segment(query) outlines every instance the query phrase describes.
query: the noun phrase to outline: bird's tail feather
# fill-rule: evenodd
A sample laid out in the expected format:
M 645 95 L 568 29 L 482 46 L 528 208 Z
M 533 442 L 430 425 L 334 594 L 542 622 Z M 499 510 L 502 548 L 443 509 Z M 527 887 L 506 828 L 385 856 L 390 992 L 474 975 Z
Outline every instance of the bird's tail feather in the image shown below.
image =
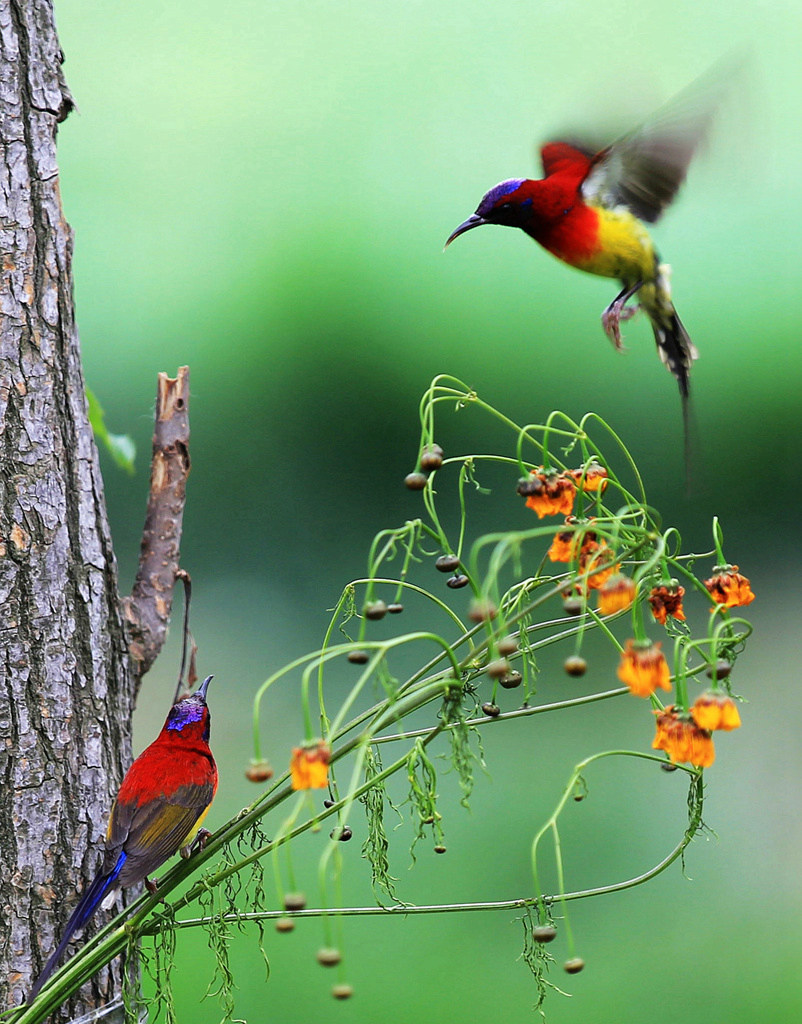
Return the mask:
M 33 1000 L 57 965 L 74 934 L 86 924 L 105 896 L 113 888 L 127 857 L 126 852 L 121 852 L 117 861 L 111 871 L 98 875 L 84 894 L 68 921 L 62 938 L 32 988 L 29 997 L 29 1002 Z

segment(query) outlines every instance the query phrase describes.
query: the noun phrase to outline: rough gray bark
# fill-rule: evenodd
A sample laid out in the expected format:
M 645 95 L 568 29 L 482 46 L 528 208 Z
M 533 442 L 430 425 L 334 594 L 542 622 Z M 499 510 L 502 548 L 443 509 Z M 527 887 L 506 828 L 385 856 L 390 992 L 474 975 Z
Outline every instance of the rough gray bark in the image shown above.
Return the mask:
M 61 73 L 61 55 L 49 0 L 0 0 L 0 240 L 2 247 L 0 305 L 0 847 L 0 1009 L 22 1002 L 28 985 L 51 952 L 85 879 L 94 873 L 110 804 L 130 757 L 130 725 L 134 688 L 97 456 L 89 424 L 73 308 L 71 268 L 72 235 L 61 210 L 55 148 L 56 127 L 73 105 Z M 119 992 L 120 968 L 118 963 L 85 988 L 63 1019 Z

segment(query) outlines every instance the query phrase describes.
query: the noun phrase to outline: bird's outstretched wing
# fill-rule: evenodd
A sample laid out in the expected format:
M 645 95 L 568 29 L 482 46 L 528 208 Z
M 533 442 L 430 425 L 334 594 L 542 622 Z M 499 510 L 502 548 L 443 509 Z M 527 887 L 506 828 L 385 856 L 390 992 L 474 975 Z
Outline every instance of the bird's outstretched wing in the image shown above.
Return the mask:
M 743 64 L 743 59 L 733 57 L 719 63 L 695 81 L 639 126 L 596 154 L 591 161 L 591 170 L 581 186 L 585 200 L 610 208 L 623 205 L 642 221 L 655 222 L 674 198 L 683 182 L 691 159 L 708 132 L 716 112 Z

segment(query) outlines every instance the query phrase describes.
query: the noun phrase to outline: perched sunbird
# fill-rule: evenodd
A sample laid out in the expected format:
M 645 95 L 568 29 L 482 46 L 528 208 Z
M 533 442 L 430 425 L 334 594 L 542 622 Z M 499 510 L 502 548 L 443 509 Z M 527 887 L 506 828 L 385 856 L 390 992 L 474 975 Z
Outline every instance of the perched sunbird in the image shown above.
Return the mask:
M 602 149 L 575 141 L 551 141 L 541 148 L 543 179 L 514 178 L 501 182 L 485 194 L 476 211 L 450 234 L 445 247 L 468 230 L 487 224 L 518 227 L 561 260 L 584 271 L 620 280 L 621 290 L 602 315 L 602 326 L 618 350 L 622 348 L 619 323 L 641 308 L 651 321 L 659 355 L 678 382 L 686 425 L 690 367 L 698 354 L 672 303 L 668 266 L 662 263 L 644 223 L 656 222 L 683 183 L 691 157 L 704 137 L 733 70 L 732 61 L 699 79 L 642 125 Z
M 143 880 L 152 892 L 157 885 L 148 877 L 180 849 L 183 855 L 189 856 L 192 841 L 208 810 L 217 789 L 218 773 L 209 745 L 210 715 L 206 700 L 208 686 L 213 676 L 208 676 L 195 692 L 174 704 L 157 739 L 134 761 L 124 778 L 112 808 L 106 833 L 104 858 L 100 872 L 86 891 L 69 919 L 63 936 L 34 985 L 29 998 L 33 999 L 57 965 L 74 933 L 83 927 L 106 896 L 118 888 L 130 887 Z M 200 843 L 209 834 L 201 829 L 197 834 Z

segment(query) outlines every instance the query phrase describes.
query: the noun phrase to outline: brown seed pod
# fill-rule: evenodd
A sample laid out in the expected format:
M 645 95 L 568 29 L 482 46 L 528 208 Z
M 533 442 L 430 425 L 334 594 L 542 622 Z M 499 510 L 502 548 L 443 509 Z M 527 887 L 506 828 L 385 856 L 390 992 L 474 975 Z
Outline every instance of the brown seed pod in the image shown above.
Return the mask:
M 245 777 L 250 781 L 257 783 L 269 780 L 274 774 L 273 770 L 269 763 L 265 759 L 257 762 L 251 762 L 245 772 Z
M 435 854 L 444 854 L 446 851 L 446 846 L 442 844 L 437 844 L 433 847 Z
M 341 962 L 342 956 L 338 949 L 331 947 L 322 947 L 317 952 L 316 957 L 319 964 L 328 967 L 335 966 Z
M 346 983 L 340 983 L 332 987 L 332 994 L 336 1000 L 345 1000 L 351 998 L 354 993 L 353 986 Z
M 457 574 L 445 581 L 447 586 L 453 589 L 459 589 L 469 584 L 469 579 L 467 575 L 463 574 Z
M 305 908 L 307 900 L 306 895 L 302 892 L 298 891 L 296 892 L 288 892 L 284 894 L 283 902 L 285 910 L 292 911 L 301 910 Z
M 387 613 L 388 609 L 386 603 L 382 600 L 377 600 L 365 603 L 363 613 L 366 618 L 370 620 L 381 620 Z
M 295 928 L 295 921 L 289 917 L 280 917 L 275 920 L 275 930 L 282 933 L 292 932 Z
M 419 491 L 425 488 L 428 479 L 425 473 L 419 472 L 412 472 L 406 476 L 404 482 L 407 488 L 414 491 Z
M 518 643 L 516 639 L 510 636 L 498 640 L 497 649 L 500 655 L 505 656 L 513 654 L 518 651 Z
M 579 957 L 573 957 L 564 962 L 563 969 L 570 974 L 575 974 L 580 972 L 585 968 L 585 963 L 583 959 Z
M 348 653 L 347 658 L 348 661 L 354 664 L 366 664 L 369 660 L 369 653 L 363 650 L 354 650 Z
M 715 668 L 708 666 L 705 673 L 708 678 L 723 679 L 730 676 L 732 669 L 732 664 L 724 659 L 718 659 L 716 663 Z
M 500 708 L 495 704 L 491 702 L 486 702 L 482 704 L 481 709 L 486 716 L 493 718 L 499 716 L 500 712 Z
M 511 667 L 509 661 L 505 658 L 499 658 L 489 662 L 486 667 L 487 675 L 491 678 L 497 679 L 508 674 Z
M 539 925 L 533 928 L 532 936 L 535 941 L 541 943 L 548 943 L 554 940 L 557 935 L 557 929 L 552 925 Z
M 426 473 L 429 473 L 440 468 L 443 462 L 443 450 L 438 444 L 430 444 L 425 447 L 420 458 L 420 469 Z
M 473 600 L 469 609 L 468 616 L 472 621 L 478 623 L 492 620 L 496 617 L 498 610 L 494 603 L 488 599 L 480 599 Z
M 399 602 L 393 602 L 387 606 L 388 613 L 393 614 L 399 614 L 403 612 L 404 608 L 403 604 Z
M 347 825 L 335 827 L 330 833 L 330 838 L 337 841 L 346 842 L 351 839 L 353 834 L 351 828 Z
M 580 615 L 582 613 L 584 606 L 582 599 L 572 595 L 564 598 L 563 605 L 564 611 L 567 615 L 576 616 Z
M 506 689 L 514 689 L 520 686 L 522 682 L 522 674 L 514 669 L 503 676 L 499 678 L 499 684 Z
M 572 655 L 565 659 L 564 666 L 564 671 L 570 676 L 575 677 L 579 677 L 584 675 L 587 669 L 587 663 L 585 659 L 578 655 Z
M 435 563 L 435 568 L 439 571 L 445 573 L 453 573 L 460 565 L 459 559 L 455 554 L 447 553 L 438 557 Z

